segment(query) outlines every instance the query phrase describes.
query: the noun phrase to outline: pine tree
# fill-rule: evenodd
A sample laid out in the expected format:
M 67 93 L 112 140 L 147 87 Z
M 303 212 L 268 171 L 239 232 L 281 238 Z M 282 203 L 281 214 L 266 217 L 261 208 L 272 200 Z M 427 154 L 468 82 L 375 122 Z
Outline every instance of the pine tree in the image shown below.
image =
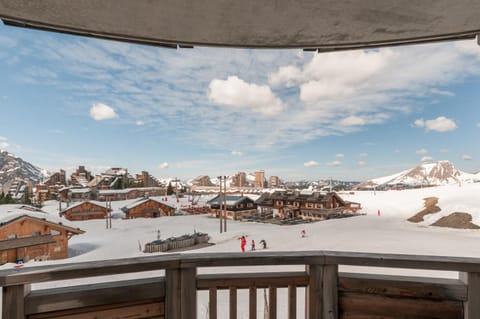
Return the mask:
M 167 188 L 167 195 L 172 195 L 174 192 L 173 188 L 171 184 L 171 182 L 170 182 Z

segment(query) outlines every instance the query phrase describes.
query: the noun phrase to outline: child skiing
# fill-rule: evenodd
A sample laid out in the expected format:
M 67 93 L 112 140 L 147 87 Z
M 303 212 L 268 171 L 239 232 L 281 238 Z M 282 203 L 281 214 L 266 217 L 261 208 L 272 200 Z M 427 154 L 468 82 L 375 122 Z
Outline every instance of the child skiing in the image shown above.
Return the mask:
M 251 251 L 255 251 L 256 250 L 255 247 L 255 242 L 252 238 L 251 245 Z

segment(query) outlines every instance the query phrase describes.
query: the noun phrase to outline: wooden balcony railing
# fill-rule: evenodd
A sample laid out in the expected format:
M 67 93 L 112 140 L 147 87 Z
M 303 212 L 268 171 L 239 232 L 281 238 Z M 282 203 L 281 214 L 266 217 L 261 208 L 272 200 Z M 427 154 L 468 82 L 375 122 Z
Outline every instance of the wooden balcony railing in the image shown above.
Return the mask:
M 217 296 L 220 290 L 228 295 L 228 318 L 237 318 L 238 290 L 248 291 L 248 318 L 258 318 L 257 293 L 259 289 L 267 291 L 268 306 L 266 310 L 269 318 L 296 318 L 300 315 L 310 319 L 316 318 L 329 319 L 397 319 L 404 318 L 433 319 L 480 318 L 480 258 L 471 258 L 359 253 L 350 252 L 308 251 L 302 252 L 209 253 L 205 254 L 173 254 L 160 256 L 99 261 L 23 268 L 19 270 L 0 271 L 0 284 L 3 288 L 3 319 L 92 319 L 96 318 L 137 319 L 144 318 L 189 319 L 198 318 L 198 291 L 208 291 L 208 318 L 217 318 L 219 306 Z M 460 273 L 459 279 L 448 279 L 398 276 L 363 273 L 338 273 L 339 265 L 455 271 Z M 133 279 L 55 288 L 30 290 L 30 284 L 35 283 L 89 278 L 88 283 L 93 281 L 91 277 L 117 275 L 130 273 L 140 273 L 137 277 L 142 279 Z M 280 314 L 277 302 L 281 290 L 289 307 Z M 304 292 L 305 309 L 298 309 L 298 298 Z M 143 278 L 153 274 L 144 272 L 165 270 L 152 278 Z M 306 266 L 294 271 L 283 271 L 295 265 Z M 283 266 L 280 271 L 267 271 L 270 266 Z

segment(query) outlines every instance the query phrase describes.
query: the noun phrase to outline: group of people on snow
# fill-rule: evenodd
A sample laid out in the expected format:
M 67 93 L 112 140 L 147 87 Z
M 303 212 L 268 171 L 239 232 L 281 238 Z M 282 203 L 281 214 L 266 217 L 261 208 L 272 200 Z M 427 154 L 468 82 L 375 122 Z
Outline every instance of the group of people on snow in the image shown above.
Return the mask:
M 242 252 L 245 252 L 247 241 L 245 236 L 242 236 L 240 239 L 240 247 Z M 251 251 L 255 251 L 256 250 L 256 246 L 255 241 L 253 238 L 251 241 Z M 267 248 L 267 244 L 265 240 L 263 239 L 259 242 L 262 246 L 264 250 L 265 249 Z

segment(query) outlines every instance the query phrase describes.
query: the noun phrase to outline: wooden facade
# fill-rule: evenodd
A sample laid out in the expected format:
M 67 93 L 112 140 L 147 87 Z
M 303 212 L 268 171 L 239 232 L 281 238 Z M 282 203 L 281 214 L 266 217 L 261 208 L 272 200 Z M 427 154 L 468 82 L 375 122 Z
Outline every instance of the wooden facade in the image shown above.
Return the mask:
M 60 259 L 68 257 L 68 241 L 71 236 L 84 233 L 84 231 L 52 222 L 42 218 L 33 217 L 28 215 L 22 215 L 6 222 L 0 223 L 0 263 L 13 262 L 20 260 L 26 261 L 37 258 L 48 259 Z
M 240 220 L 256 214 L 257 212 L 257 206 L 254 201 L 250 198 L 242 195 L 226 195 L 226 214 L 228 219 L 235 220 Z M 219 218 L 219 216 L 222 212 L 224 208 L 225 198 L 223 195 L 218 195 L 206 203 L 210 206 L 210 214 L 212 217 Z
M 77 319 L 81 318 L 192 319 L 198 318 L 197 309 L 206 305 L 198 301 L 198 291 L 208 292 L 207 317 L 213 319 L 226 317 L 237 318 L 239 292 L 246 292 L 239 298 L 248 298 L 248 307 L 242 311 L 248 313 L 248 318 L 256 319 L 260 308 L 256 299 L 264 295 L 266 311 L 262 311 L 262 318 L 275 319 L 280 309 L 286 310 L 285 318 L 328 319 L 467 319 L 480 318 L 480 260 L 476 258 L 404 255 L 326 251 L 300 251 L 296 252 L 258 252 L 254 254 L 232 253 L 173 254 L 162 256 L 97 261 L 0 271 L 0 284 L 3 288 L 3 318 L 33 319 L 48 318 Z M 149 278 L 141 276 L 135 279 L 44 289 L 31 291 L 30 284 L 49 281 L 87 278 L 97 276 L 155 271 L 165 269 L 165 276 Z M 452 279 L 374 274 L 369 272 L 368 267 L 377 267 L 460 271 L 460 278 Z M 359 266 L 365 266 L 364 273 L 349 273 L 339 272 L 339 266 Z M 217 296 L 224 291 L 230 297 L 220 305 Z M 286 302 L 289 308 L 279 308 L 278 304 Z M 279 270 L 278 266 L 285 266 L 285 270 Z
M 136 198 L 143 197 L 161 196 L 165 194 L 165 187 L 140 187 L 138 188 L 129 188 L 117 190 L 111 189 L 107 189 L 99 190 L 97 194 L 97 199 L 100 201 L 114 201 L 134 199 Z
M 79 203 L 72 206 L 68 207 L 62 211 L 61 210 L 60 216 L 72 221 L 77 220 L 102 219 L 105 219 L 109 211 L 109 210 L 105 205 L 101 205 L 97 203 L 90 201 Z
M 174 216 L 176 208 L 164 202 L 155 199 L 149 198 L 145 198 L 147 199 L 142 199 L 124 207 L 121 210 L 126 214 L 125 218 L 129 219 L 134 218 L 155 218 L 165 216 Z
M 334 216 L 342 215 L 344 211 L 351 211 L 355 212 L 361 207 L 359 203 L 347 202 L 342 199 L 338 194 L 334 192 L 326 193 L 314 192 L 310 194 L 304 194 L 299 192 L 285 191 L 277 191 L 273 193 L 263 193 L 255 202 L 260 208 L 262 214 L 272 214 L 277 217 L 282 218 L 298 218 L 316 220 L 320 220 L 327 219 Z

